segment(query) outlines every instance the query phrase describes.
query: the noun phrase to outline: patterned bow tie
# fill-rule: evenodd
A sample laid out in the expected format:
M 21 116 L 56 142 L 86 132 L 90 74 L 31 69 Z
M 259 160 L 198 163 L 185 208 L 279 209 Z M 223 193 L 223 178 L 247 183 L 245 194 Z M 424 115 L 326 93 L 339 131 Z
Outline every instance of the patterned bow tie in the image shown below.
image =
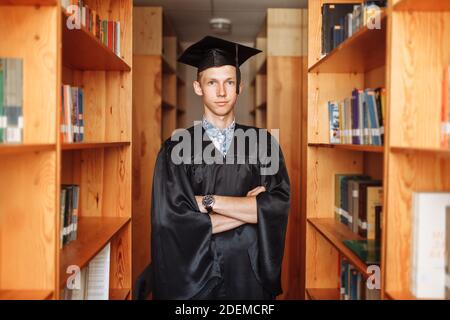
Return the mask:
M 213 143 L 216 148 L 225 156 L 231 144 L 234 135 L 235 119 L 226 129 L 218 129 L 204 117 L 203 118 L 202 125 L 208 136 Z

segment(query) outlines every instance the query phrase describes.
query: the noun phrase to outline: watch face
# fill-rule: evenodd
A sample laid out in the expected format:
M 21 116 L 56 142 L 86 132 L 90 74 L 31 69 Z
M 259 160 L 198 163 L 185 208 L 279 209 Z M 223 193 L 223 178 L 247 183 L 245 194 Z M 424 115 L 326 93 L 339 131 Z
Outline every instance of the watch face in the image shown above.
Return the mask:
M 214 202 L 214 199 L 212 195 L 207 195 L 203 197 L 202 202 L 203 206 L 206 207 L 211 207 Z

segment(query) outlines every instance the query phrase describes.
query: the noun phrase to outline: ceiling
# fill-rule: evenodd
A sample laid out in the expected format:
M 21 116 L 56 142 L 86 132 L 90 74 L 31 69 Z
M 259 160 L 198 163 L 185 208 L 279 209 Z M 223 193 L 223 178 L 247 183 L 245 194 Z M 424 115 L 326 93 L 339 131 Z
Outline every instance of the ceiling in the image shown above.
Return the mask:
M 173 26 L 179 38 L 179 42 L 194 42 L 206 35 L 211 34 L 209 27 L 209 19 L 213 17 L 212 12 L 212 7 L 214 10 L 214 17 L 219 17 L 231 19 L 232 24 L 232 31 L 230 35 L 221 37 L 230 40 L 241 42 L 253 42 L 263 23 L 266 13 L 267 8 L 307 8 L 307 0 L 134 0 L 134 6 L 162 6 L 164 9 L 164 15 Z

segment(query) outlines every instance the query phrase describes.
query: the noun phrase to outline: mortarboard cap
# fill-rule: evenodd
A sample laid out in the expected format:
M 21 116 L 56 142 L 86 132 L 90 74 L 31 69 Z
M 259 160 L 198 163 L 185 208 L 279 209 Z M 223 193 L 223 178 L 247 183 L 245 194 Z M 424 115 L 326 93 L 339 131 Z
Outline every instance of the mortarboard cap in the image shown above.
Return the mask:
M 178 62 L 183 63 L 198 68 L 198 72 L 199 72 L 212 67 L 218 67 L 226 65 L 231 65 L 236 67 L 237 79 L 236 92 L 239 93 L 240 73 L 239 66 L 251 57 L 261 52 L 260 50 L 233 42 L 210 36 L 206 36 L 201 40 L 188 47 L 181 55 L 178 59 Z

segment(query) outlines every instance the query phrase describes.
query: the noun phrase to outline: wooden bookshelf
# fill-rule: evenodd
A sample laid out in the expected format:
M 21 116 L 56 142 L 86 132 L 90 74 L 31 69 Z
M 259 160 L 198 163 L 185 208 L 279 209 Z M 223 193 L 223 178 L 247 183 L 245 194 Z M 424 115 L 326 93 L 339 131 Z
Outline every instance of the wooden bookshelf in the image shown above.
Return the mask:
M 109 300 L 127 300 L 130 294 L 130 290 L 128 289 L 110 289 L 109 294 Z
M 333 288 L 308 288 L 307 287 L 306 292 L 308 299 L 313 300 L 339 300 L 340 296 L 339 289 Z
M 362 238 L 353 232 L 346 226 L 332 218 L 312 218 L 307 220 L 322 237 L 326 240 L 342 255 L 347 258 L 352 265 L 353 265 L 366 277 L 368 276 L 367 271 L 367 265 L 355 254 L 342 242 L 345 240 L 362 240 Z
M 97 11 L 102 20 L 121 20 L 121 58 L 117 56 L 85 29 L 68 30 L 65 23 L 67 16 L 57 1 L 2 1 L 0 3 L 0 57 L 22 57 L 24 64 L 24 90 L 23 94 L 24 136 L 22 145 L 0 145 L 1 178 L 0 185 L 0 232 L 5 243 L 0 251 L 0 297 L 7 299 L 60 299 L 60 288 L 64 287 L 66 266 L 70 264 L 86 265 L 107 241 L 111 241 L 110 288 L 132 291 L 131 270 L 131 116 L 132 45 L 132 0 L 104 1 L 85 0 L 85 4 Z M 63 83 L 84 88 L 85 103 L 84 107 L 85 137 L 82 143 L 67 144 L 60 140 L 61 87 Z M 78 239 L 60 250 L 60 184 L 78 184 L 80 188 Z M 88 221 L 98 221 L 94 226 Z M 33 273 L 28 269 L 32 263 Z
M 448 150 L 443 150 L 440 146 L 440 120 L 442 97 L 442 79 L 444 70 L 450 63 L 450 47 L 446 41 L 450 36 L 450 1 L 389 1 L 390 7 L 388 27 L 391 29 L 387 45 L 389 58 L 387 64 L 388 75 L 387 98 L 388 133 L 387 140 L 389 151 L 386 155 L 385 192 L 383 235 L 382 277 L 384 294 L 391 299 L 411 299 L 410 281 L 412 269 L 411 249 L 413 221 L 412 208 L 412 193 L 417 191 L 450 192 L 450 167 L 448 159 Z
M 71 274 L 67 274 L 66 271 L 70 265 L 77 265 L 80 269 L 86 266 L 93 257 L 99 253 L 104 246 L 108 244 L 130 221 L 130 217 L 121 217 L 117 218 L 113 217 L 84 217 L 79 220 L 78 229 L 78 233 L 79 235 L 76 241 L 71 242 L 61 250 L 60 262 L 60 282 L 61 288 L 65 286 L 68 278 Z
M 322 292 L 331 299 L 339 299 L 339 289 L 339 257 L 344 256 L 360 271 L 363 276 L 368 277 L 367 265 L 355 254 L 343 244 L 343 240 L 362 239 L 347 227 L 335 220 L 334 206 L 335 196 L 334 175 L 341 173 L 365 174 L 382 181 L 385 176 L 385 166 L 386 150 L 385 146 L 336 144 L 330 144 L 328 112 L 326 106 L 329 100 L 339 101 L 351 96 L 353 88 L 370 88 L 385 87 L 386 83 L 387 40 L 388 36 L 386 28 L 389 22 L 389 12 L 383 12 L 381 22 L 381 29 L 362 28 L 323 58 L 321 52 L 321 43 L 322 25 L 321 8 L 324 3 L 360 3 L 364 1 L 312 0 L 309 2 L 308 47 L 308 101 L 307 108 L 303 109 L 303 116 L 307 138 L 302 141 L 306 153 L 302 168 L 304 202 L 302 217 L 307 221 L 306 238 L 305 263 L 304 267 L 306 288 L 324 288 Z

